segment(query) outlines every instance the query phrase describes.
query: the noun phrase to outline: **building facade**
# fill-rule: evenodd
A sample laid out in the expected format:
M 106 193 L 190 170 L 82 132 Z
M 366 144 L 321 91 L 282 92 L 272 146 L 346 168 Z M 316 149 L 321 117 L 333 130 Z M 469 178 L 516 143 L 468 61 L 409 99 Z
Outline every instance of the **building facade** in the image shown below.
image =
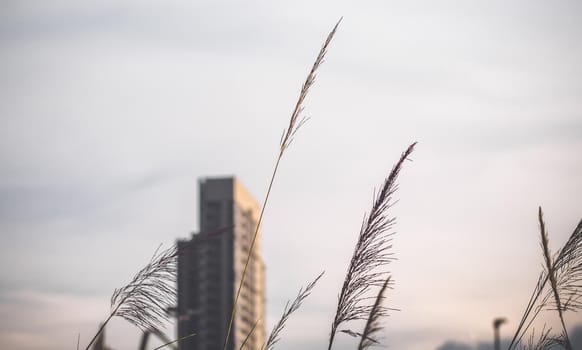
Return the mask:
M 237 291 L 261 210 L 257 202 L 235 177 L 201 179 L 199 185 L 199 232 L 192 235 L 191 240 L 178 240 L 178 339 L 195 333 L 196 335 L 180 341 L 178 346 L 182 350 L 222 350 Z M 243 349 L 259 349 L 265 340 L 265 267 L 261 255 L 260 231 L 257 236 L 244 283 L 242 287 L 227 349 L 232 350 L 238 349 L 250 333 Z

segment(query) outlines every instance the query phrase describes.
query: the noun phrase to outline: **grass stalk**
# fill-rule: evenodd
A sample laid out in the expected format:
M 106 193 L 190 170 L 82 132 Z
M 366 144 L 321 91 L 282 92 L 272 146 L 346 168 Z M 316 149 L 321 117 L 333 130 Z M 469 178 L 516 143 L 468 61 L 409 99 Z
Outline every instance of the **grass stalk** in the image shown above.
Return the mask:
M 391 281 L 391 275 L 386 280 L 381 288 L 378 293 L 376 299 L 369 316 L 367 321 L 358 346 L 358 350 L 362 350 L 370 348 L 373 345 L 379 343 L 375 336 L 383 327 L 381 326 L 380 319 L 381 317 L 386 315 L 385 310 L 382 306 L 383 299 L 385 298 L 384 295 Z
M 95 342 L 111 319 L 115 316 L 121 317 L 145 331 L 158 328 L 163 322 L 168 320 L 166 308 L 175 304 L 176 292 L 173 284 L 175 280 L 177 264 L 176 260 L 177 252 L 175 246 L 172 247 L 160 253 L 156 250 L 148 264 L 137 273 L 129 284 L 114 291 L 111 300 L 111 312 L 87 346 L 86 350 Z
M 260 318 L 254 322 L 254 323 L 250 331 L 247 335 L 239 348 L 239 350 L 243 350 L 244 348 L 244 347 L 254 332 L 260 320 Z
M 192 333 L 190 334 L 177 339 L 171 341 L 167 341 L 167 342 L 153 349 L 154 350 L 158 350 L 171 345 L 180 341 L 197 335 L 197 333 Z
M 563 332 L 561 336 L 551 338 L 555 344 L 561 344 L 567 349 L 572 349 L 563 316 L 564 312 L 582 310 L 582 253 L 582 219 L 578 224 L 563 247 L 559 250 L 552 261 L 549 245 L 549 238 L 547 233 L 541 206 L 538 210 L 538 220 L 540 228 L 544 267 L 538 278 L 538 280 L 522 316 L 508 349 L 513 350 L 517 349 L 531 326 L 542 311 L 558 311 Z
M 572 350 L 572 347 L 569 338 L 563 315 L 563 309 L 559 294 L 555 271 L 555 266 L 552 262 L 549 245 L 549 239 L 544 220 L 543 219 L 542 207 L 539 207 L 538 212 L 538 216 L 541 238 L 541 242 L 546 268 L 546 272 L 548 276 L 556 305 L 556 309 L 558 313 L 565 339 L 566 350 Z
M 279 166 L 285 152 L 292 142 L 297 131 L 305 123 L 306 119 L 301 117 L 301 113 L 303 110 L 303 103 L 308 94 L 310 88 L 315 81 L 317 70 L 323 62 L 329 45 L 341 21 L 341 18 L 328 35 L 302 87 L 300 94 L 293 111 L 287 128 L 283 132 L 278 155 L 274 166 L 258 220 L 253 235 L 243 271 L 237 290 L 226 334 L 224 341 L 223 350 L 226 350 L 230 336 L 239 298 L 246 276 L 250 260 L 254 250 L 256 240 L 258 233 L 270 195 Z
M 108 322 L 109 322 L 114 315 L 117 310 L 113 310 L 115 311 L 111 312 L 107 319 L 103 322 L 98 330 L 94 336 L 86 347 L 85 350 L 89 350 L 92 344 L 97 340 L 99 336 L 103 331 Z
M 310 295 L 312 290 L 323 275 L 325 273 L 323 272 L 306 286 L 304 290 L 302 287 L 299 291 L 297 296 L 291 304 L 289 304 L 289 300 L 286 304 L 282 316 L 274 327 L 270 334 L 266 343 L 261 346 L 260 350 L 273 350 L 275 345 L 280 339 L 280 332 L 284 329 L 285 325 L 291 314 L 298 310 L 301 305 L 306 298 Z
M 360 334 L 349 329 L 340 331 L 340 326 L 347 322 L 357 320 L 367 320 L 374 305 L 369 305 L 369 299 L 366 294 L 372 286 L 382 286 L 385 280 L 385 273 L 378 272 L 377 268 L 384 266 L 392 260 L 391 254 L 387 251 L 391 248 L 391 237 L 394 233 L 392 229 L 395 223 L 395 218 L 387 216 L 387 212 L 393 203 L 392 197 L 397 189 L 397 178 L 404 163 L 412 153 L 417 142 L 409 145 L 384 181 L 381 189 L 374 197 L 371 211 L 369 215 L 364 217 L 357 242 L 338 299 L 337 309 L 331 327 L 328 346 L 328 350 L 332 348 L 335 337 L 338 331 L 356 336 Z

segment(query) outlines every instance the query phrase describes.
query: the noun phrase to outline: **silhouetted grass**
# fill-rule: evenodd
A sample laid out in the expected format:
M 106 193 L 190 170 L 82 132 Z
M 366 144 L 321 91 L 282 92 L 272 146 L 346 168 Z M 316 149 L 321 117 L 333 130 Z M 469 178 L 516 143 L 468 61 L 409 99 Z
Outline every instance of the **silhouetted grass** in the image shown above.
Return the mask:
M 368 320 L 373 310 L 379 316 L 387 314 L 388 309 L 380 305 L 376 311 L 367 294 L 372 286 L 381 286 L 386 279 L 386 273 L 377 269 L 393 260 L 389 251 L 391 244 L 392 229 L 395 223 L 395 217 L 388 217 L 387 210 L 393 205 L 393 195 L 397 188 L 396 180 L 404 163 L 413 151 L 416 144 L 415 142 L 408 147 L 385 180 L 380 190 L 373 200 L 372 208 L 369 215 L 363 220 L 358 238 L 339 296 L 335 315 L 331 327 L 328 349 L 331 349 L 336 335 L 338 331 L 352 335 L 361 336 L 361 334 L 350 329 L 338 329 L 345 323 L 358 320 Z
M 332 30 L 328 35 L 301 89 L 299 96 L 292 113 L 287 127 L 283 132 L 277 159 L 274 166 L 260 213 L 252 238 L 249 251 L 247 255 L 246 260 L 241 279 L 238 286 L 230 319 L 227 330 L 227 334 L 224 340 L 223 350 L 226 350 L 238 304 L 239 297 L 245 280 L 250 260 L 253 254 L 256 240 L 264 214 L 279 166 L 285 152 L 292 143 L 297 132 L 306 121 L 301 115 L 304 108 L 304 101 L 308 94 L 311 87 L 315 81 L 317 71 L 323 62 L 329 46 L 341 21 L 341 17 Z
M 416 143 L 412 143 L 402 154 L 383 182 L 378 193 L 374 195 L 369 214 L 364 216 L 353 253 L 339 294 L 335 314 L 332 319 L 328 342 L 328 350 L 332 349 L 338 332 L 360 338 L 358 350 L 366 349 L 379 343 L 378 334 L 383 328 L 382 319 L 391 309 L 384 305 L 385 295 L 392 282 L 391 275 L 383 268 L 394 259 L 390 251 L 394 232 L 395 218 L 388 213 L 394 202 L 394 195 L 398 187 L 397 180 L 404 163 L 414 151 Z M 538 215 L 544 266 L 508 349 L 540 350 L 558 346 L 572 350 L 564 319 L 564 312 L 582 310 L 582 219 L 563 247 L 553 257 L 549 248 L 549 239 L 541 208 L 539 208 Z M 156 252 L 148 264 L 134 276 L 130 283 L 123 287 L 115 290 L 111 298 L 111 313 L 87 346 L 88 350 L 112 318 L 116 316 L 123 318 L 146 332 L 159 332 L 159 327 L 168 320 L 167 309 L 176 303 L 175 279 L 177 263 L 177 248 L 173 247 L 160 253 Z M 241 279 L 236 292 L 227 332 L 224 341 L 224 350 L 228 343 L 239 298 L 255 243 L 279 166 L 285 152 L 292 143 L 297 132 L 306 121 L 302 116 L 305 100 L 316 78 L 317 71 L 323 62 L 329 46 L 342 19 L 339 20 L 327 37 L 301 89 L 287 126 L 283 131 L 276 160 L 254 232 Z M 324 273 L 300 290 L 294 301 L 286 304 L 281 317 L 260 350 L 273 350 L 281 338 L 281 333 L 292 314 L 298 310 Z M 538 335 L 530 328 L 541 312 L 555 309 L 561 322 L 562 332 L 556 336 L 551 333 L 551 329 L 544 327 Z M 353 330 L 353 321 L 366 321 L 362 331 Z M 257 319 L 247 337 L 240 346 L 242 350 L 261 319 Z M 191 334 L 180 339 L 169 341 L 155 349 L 161 349 L 196 334 Z
M 376 339 L 376 334 L 380 332 L 383 328 L 381 321 L 382 316 L 386 315 L 383 311 L 382 303 L 385 297 L 384 295 L 391 281 L 390 275 L 386 280 L 383 285 L 379 291 L 373 306 L 371 310 L 363 332 L 362 333 L 358 347 L 358 350 L 366 349 L 380 342 Z
M 524 346 L 521 342 L 528 332 L 532 325 L 544 311 L 556 311 L 562 327 L 561 333 L 556 335 L 549 335 L 549 330 L 542 331 L 542 335 L 546 332 L 547 336 L 540 336 L 537 343 L 533 344 L 531 336 L 527 344 L 534 346 L 541 346 L 551 341 L 552 346 L 560 345 L 569 350 L 573 349 L 568 335 L 564 317 L 564 312 L 582 310 L 582 219 L 578 224 L 564 246 L 552 257 L 549 246 L 549 239 L 541 207 L 538 211 L 538 220 L 540 228 L 540 242 L 544 264 L 538 280 L 519 324 L 508 348 L 510 350 L 516 349 L 520 346 Z M 532 330 L 532 335 L 536 332 Z
M 156 251 L 147 265 L 136 274 L 130 283 L 114 291 L 111 298 L 111 312 L 87 346 L 86 350 L 94 343 L 111 319 L 116 316 L 124 318 L 144 331 L 157 330 L 164 322 L 168 320 L 167 309 L 175 305 L 176 301 L 176 290 L 174 285 L 176 280 L 177 264 L 176 256 L 177 252 L 176 247 L 173 246 L 166 250 L 161 252 Z
M 287 304 L 286 304 L 282 315 L 278 322 L 275 325 L 269 336 L 267 342 L 260 349 L 272 350 L 277 342 L 280 340 L 280 334 L 284 327 L 291 314 L 298 310 L 301 305 L 305 299 L 309 296 L 312 290 L 315 286 L 324 273 L 322 272 L 318 277 L 307 285 L 304 290 L 302 287 L 299 291 L 297 296 L 293 302 L 290 305 L 288 300 Z

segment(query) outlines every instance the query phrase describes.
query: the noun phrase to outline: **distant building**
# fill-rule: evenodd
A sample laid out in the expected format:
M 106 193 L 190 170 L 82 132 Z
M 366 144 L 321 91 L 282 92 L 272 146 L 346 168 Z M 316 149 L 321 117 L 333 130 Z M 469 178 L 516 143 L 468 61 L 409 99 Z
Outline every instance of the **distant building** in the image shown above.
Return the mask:
M 199 185 L 200 196 L 199 201 L 199 225 L 200 233 L 193 234 L 191 240 L 178 240 L 178 338 L 197 333 L 192 337 L 180 341 L 180 350 L 222 350 L 235 298 L 260 212 L 259 206 L 256 201 L 235 177 L 201 179 Z M 257 238 L 243 287 L 241 292 L 227 350 L 238 350 L 256 323 L 255 327 L 244 348 L 249 349 L 259 349 L 265 341 L 265 268 L 261 256 L 260 233 Z

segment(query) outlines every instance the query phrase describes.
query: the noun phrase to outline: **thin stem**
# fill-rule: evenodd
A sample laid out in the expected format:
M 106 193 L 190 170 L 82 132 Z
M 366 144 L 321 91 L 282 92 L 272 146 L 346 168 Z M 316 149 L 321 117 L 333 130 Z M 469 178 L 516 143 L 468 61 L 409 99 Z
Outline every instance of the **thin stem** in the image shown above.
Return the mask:
M 180 341 L 191 337 L 196 335 L 196 333 L 193 333 L 188 335 L 177 339 L 166 343 L 159 346 L 153 349 L 154 350 L 158 350 L 163 348 L 172 344 Z
M 261 319 L 257 319 L 253 325 L 252 329 L 250 331 L 245 338 L 240 347 L 239 350 L 243 350 L 244 347 L 251 336 L 256 328 L 260 320 Z
M 249 263 L 253 253 L 255 243 L 265 210 L 271 191 L 278 168 L 283 154 L 283 150 L 281 150 L 277 159 L 269 184 L 267 191 L 256 227 L 253 236 L 249 251 L 246 260 L 241 279 L 238 287 L 237 292 L 232 310 L 228 328 L 226 337 L 224 341 L 223 350 L 226 350 L 232 327 L 232 326 L 236 312 L 236 309 L 238 301 L 246 275 Z
M 110 320 L 114 315 L 117 310 L 117 307 L 102 324 L 99 329 L 90 342 L 87 346 L 85 350 L 89 350 L 90 346 L 95 342 L 98 337 L 103 331 L 105 327 Z
M 513 349 L 520 342 L 524 335 L 531 325 L 540 310 L 535 313 L 534 316 L 526 326 L 527 327 L 523 328 L 527 321 L 530 314 L 533 309 L 547 282 L 549 276 L 545 276 L 545 278 L 543 274 L 539 277 L 538 283 L 531 296 L 525 311 L 509 346 L 508 349 Z

